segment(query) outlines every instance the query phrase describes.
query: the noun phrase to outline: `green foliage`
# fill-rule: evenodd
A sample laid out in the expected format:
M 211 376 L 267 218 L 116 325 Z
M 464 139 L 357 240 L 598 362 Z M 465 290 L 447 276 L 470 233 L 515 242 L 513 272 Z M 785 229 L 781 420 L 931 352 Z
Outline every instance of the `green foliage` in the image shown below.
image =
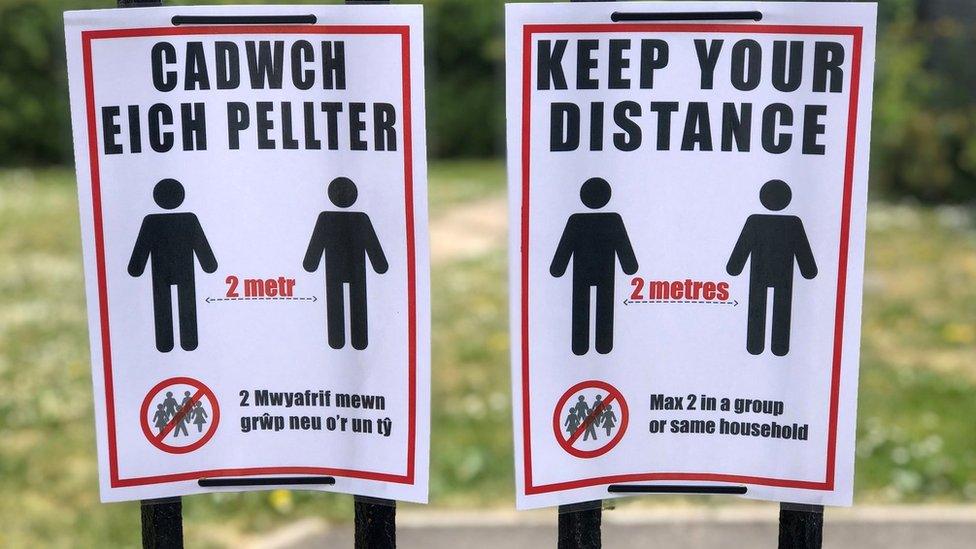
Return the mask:
M 934 5 L 927 0 L 888 0 L 879 3 L 879 29 L 872 152 L 872 194 L 891 197 L 912 196 L 928 202 L 976 200 L 976 67 L 969 53 L 976 49 L 973 14 L 968 7 L 969 19 L 928 12 L 923 22 L 919 17 L 920 7 Z M 427 97 L 430 152 L 433 157 L 486 157 L 504 155 L 504 13 L 502 0 L 423 0 L 426 15 Z M 71 157 L 61 14 L 62 10 L 113 6 L 113 0 L 5 0 L 0 3 L 0 139 L 0 166 L 69 163 Z M 273 0 L 216 0 L 224 4 L 273 3 Z M 202 0 L 168 0 L 171 5 L 200 4 Z M 291 0 L 287 3 L 320 3 L 324 0 Z
M 70 126 L 67 102 L 67 77 L 65 69 L 63 34 L 60 24 L 61 13 L 68 3 L 57 1 L 8 0 L 0 8 L 0 122 L 0 165 L 18 165 L 71 161 Z M 83 7 L 87 2 L 77 2 L 78 7 Z
M 497 0 L 432 0 L 424 3 L 427 21 L 428 89 L 427 99 L 431 152 L 437 156 L 484 156 L 500 154 L 505 148 L 501 145 L 504 129 L 504 102 L 503 73 L 504 59 L 503 10 Z
M 886 5 L 887 22 L 879 32 L 872 151 L 872 182 L 874 189 L 890 196 L 911 196 L 927 201 L 962 201 L 976 199 L 976 66 L 972 62 L 971 53 L 976 46 L 973 30 L 976 20 L 967 24 L 945 17 L 921 23 L 916 20 L 914 9 L 908 9 L 913 2 L 901 1 Z

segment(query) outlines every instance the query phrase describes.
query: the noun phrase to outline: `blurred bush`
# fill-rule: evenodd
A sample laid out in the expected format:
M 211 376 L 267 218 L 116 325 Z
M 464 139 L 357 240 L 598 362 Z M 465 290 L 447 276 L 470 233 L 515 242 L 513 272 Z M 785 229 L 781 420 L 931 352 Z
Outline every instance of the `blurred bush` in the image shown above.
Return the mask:
M 879 3 L 880 23 L 874 109 L 872 165 L 872 192 L 875 196 L 914 197 L 927 202 L 954 202 L 976 200 L 976 65 L 971 57 L 976 48 L 976 3 L 971 0 L 887 0 Z M 425 0 L 428 77 L 427 96 L 431 156 L 439 157 L 468 157 L 501 156 L 504 152 L 503 0 Z M 0 166 L 69 163 L 71 159 L 61 10 L 113 6 L 113 0 L 1 0 L 0 5 L 0 157 Z M 236 0 L 217 3 L 257 3 L 261 0 Z M 202 3 L 194 0 L 176 0 L 168 4 Z
M 890 0 L 879 4 L 882 25 L 878 40 L 872 152 L 872 182 L 876 191 L 895 196 L 907 195 L 931 202 L 976 200 L 976 62 L 972 59 L 976 48 L 976 3 L 971 0 Z
M 71 162 L 70 124 L 67 97 L 67 81 L 61 13 L 70 6 L 89 7 L 95 3 L 80 1 L 69 2 L 53 0 L 5 0 L 0 3 L 0 166 Z
M 504 106 L 504 8 L 500 0 L 425 0 L 427 63 L 428 76 L 427 103 L 431 154 L 437 157 L 469 157 L 500 156 L 504 154 L 505 111 Z

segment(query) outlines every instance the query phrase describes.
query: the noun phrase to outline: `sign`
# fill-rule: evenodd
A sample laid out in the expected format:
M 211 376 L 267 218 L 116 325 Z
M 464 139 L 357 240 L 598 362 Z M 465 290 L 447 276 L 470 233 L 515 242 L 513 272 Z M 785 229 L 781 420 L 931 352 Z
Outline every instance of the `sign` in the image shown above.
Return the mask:
M 426 501 L 429 433 L 429 292 L 421 7 L 417 6 L 251 6 L 82 11 L 66 13 L 65 21 L 90 327 L 102 501 L 136 500 L 208 492 L 197 481 L 221 477 L 330 476 L 337 481 L 320 489 L 408 501 Z M 248 23 L 248 16 L 304 16 L 302 22 Z
M 689 2 L 586 2 L 507 5 L 507 102 L 511 236 L 512 371 L 518 507 L 532 508 L 609 498 L 608 487 L 623 484 L 745 486 L 749 498 L 843 506 L 851 503 L 876 5 L 870 4 Z M 613 405 L 616 421 L 594 413 L 596 396 Z
M 172 378 L 161 382 L 148 392 L 141 407 L 142 429 L 148 441 L 154 446 L 162 451 L 174 454 L 184 454 L 197 450 L 208 442 L 216 432 L 220 416 L 219 407 L 214 392 L 197 380 L 189 378 Z M 195 434 L 187 429 L 190 424 L 196 426 Z
M 567 453 L 579 458 L 589 459 L 604 455 L 618 444 L 626 430 L 629 420 L 629 409 L 619 390 L 611 385 L 600 381 L 591 380 L 579 383 L 570 388 L 558 401 L 553 416 L 553 426 L 556 440 Z M 598 429 L 606 432 L 598 435 Z M 615 405 L 620 414 L 615 413 Z

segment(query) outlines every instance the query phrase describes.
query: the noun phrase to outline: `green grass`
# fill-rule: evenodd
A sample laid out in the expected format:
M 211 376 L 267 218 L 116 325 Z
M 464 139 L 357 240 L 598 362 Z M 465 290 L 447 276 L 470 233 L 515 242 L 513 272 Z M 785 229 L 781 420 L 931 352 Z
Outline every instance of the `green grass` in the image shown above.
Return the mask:
M 75 189 L 72 175 L 65 170 L 0 172 L 0 494 L 0 547 L 136 546 L 139 541 L 138 504 L 98 504 L 91 389 Z M 976 294 L 976 226 L 962 210 L 872 204 L 861 379 L 856 487 L 858 502 L 976 501 Z M 433 428 L 431 480 L 431 504 L 444 507 L 511 506 L 513 499 L 505 254 L 499 249 L 479 258 L 433 266 Z M 250 532 L 260 532 L 307 515 L 347 521 L 352 507 L 349 496 L 281 491 L 200 496 L 184 499 L 188 542 L 194 547 L 237 543 Z M 431 165 L 430 201 L 434 219 L 454 205 L 504 193 L 502 164 L 495 162 L 456 162 Z
M 505 254 L 499 250 L 487 257 L 434 269 L 432 282 L 439 294 L 433 305 L 433 407 L 431 501 L 437 504 L 452 505 L 490 505 L 505 501 L 514 505 L 514 487 L 511 426 L 511 392 L 508 359 L 508 335 Z
M 905 206 L 875 206 L 869 216 L 868 258 L 863 329 L 863 352 L 860 383 L 856 489 L 861 500 L 902 501 L 976 501 L 976 304 L 976 225 L 972 212 L 957 208 L 922 209 Z
M 488 160 L 473 161 L 444 161 L 433 163 L 429 166 L 430 212 L 432 217 L 442 213 L 447 209 L 454 205 L 504 193 L 505 187 L 504 163 Z

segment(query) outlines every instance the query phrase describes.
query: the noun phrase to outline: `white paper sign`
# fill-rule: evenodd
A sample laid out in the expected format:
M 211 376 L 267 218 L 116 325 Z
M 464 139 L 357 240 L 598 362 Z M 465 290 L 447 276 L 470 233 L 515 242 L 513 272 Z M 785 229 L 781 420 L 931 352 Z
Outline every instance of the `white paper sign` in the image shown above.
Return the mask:
M 200 479 L 333 476 L 336 484 L 310 488 L 421 502 L 427 498 L 429 426 L 429 300 L 422 11 L 419 6 L 251 7 L 104 10 L 65 13 L 65 23 L 90 325 L 102 501 L 133 500 L 248 487 L 200 487 Z M 226 22 L 226 16 L 310 16 L 315 19 Z
M 600 2 L 572 4 L 512 4 L 507 7 L 507 98 L 510 197 L 514 419 L 518 507 L 529 508 L 607 498 L 636 485 L 688 485 L 745 491 L 745 497 L 840 506 L 851 503 L 875 26 L 875 4 L 727 2 Z

